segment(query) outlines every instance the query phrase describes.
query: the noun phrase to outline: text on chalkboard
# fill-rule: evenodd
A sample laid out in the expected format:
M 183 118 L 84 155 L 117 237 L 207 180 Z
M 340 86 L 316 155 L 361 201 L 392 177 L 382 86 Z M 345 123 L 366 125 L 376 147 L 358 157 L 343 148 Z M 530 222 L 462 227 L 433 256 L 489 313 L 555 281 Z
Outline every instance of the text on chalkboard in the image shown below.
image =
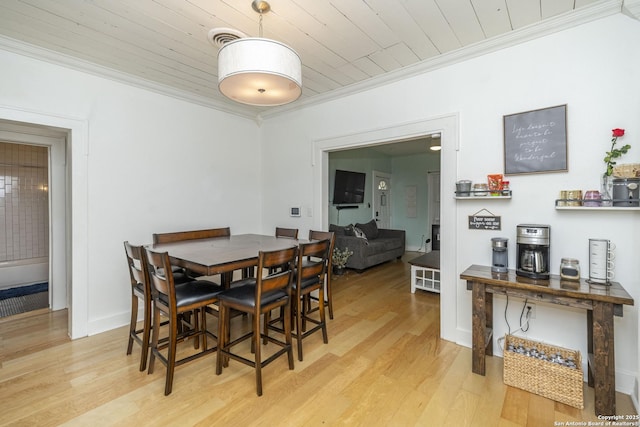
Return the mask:
M 501 230 L 501 216 L 484 216 L 468 215 L 468 228 L 471 230 Z

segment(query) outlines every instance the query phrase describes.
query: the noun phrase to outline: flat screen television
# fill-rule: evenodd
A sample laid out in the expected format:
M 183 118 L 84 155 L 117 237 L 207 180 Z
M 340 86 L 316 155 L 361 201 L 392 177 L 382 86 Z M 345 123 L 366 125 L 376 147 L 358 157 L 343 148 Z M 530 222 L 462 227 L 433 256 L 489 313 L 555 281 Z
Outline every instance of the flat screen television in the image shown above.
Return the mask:
M 364 202 L 365 184 L 365 180 L 366 174 L 361 172 L 356 172 L 340 170 L 336 170 L 335 174 L 333 200 L 333 205 L 348 204 L 359 204 Z

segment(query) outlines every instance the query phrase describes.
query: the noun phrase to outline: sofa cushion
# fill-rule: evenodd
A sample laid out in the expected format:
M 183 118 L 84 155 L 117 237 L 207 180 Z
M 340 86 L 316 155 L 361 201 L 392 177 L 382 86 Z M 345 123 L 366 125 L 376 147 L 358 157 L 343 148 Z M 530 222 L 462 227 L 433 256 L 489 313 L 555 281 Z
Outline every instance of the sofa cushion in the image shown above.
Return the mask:
M 379 233 L 377 225 L 375 220 L 372 219 L 372 220 L 364 224 L 357 223 L 355 226 L 364 232 L 368 240 L 372 240 L 377 238 Z
M 364 240 L 365 244 L 368 244 L 369 243 L 366 235 L 361 229 L 356 226 L 354 226 L 352 227 L 355 237 L 356 237 Z
M 330 232 L 334 232 L 336 236 L 341 236 L 346 235 L 346 228 L 348 227 L 345 227 L 333 224 L 330 224 L 329 229 Z

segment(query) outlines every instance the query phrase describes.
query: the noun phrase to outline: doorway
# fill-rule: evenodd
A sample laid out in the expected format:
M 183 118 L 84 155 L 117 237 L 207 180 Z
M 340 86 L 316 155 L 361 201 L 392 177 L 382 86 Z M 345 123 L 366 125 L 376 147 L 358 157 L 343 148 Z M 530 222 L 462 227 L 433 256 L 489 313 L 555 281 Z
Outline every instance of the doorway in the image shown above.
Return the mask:
M 459 144 L 459 118 L 457 114 L 450 114 L 435 118 L 380 127 L 359 132 L 313 140 L 314 192 L 314 211 L 322 214 L 314 220 L 314 227 L 329 227 L 329 187 L 329 152 L 340 150 L 386 144 L 395 141 L 410 140 L 438 133 L 442 134 L 441 167 L 441 194 L 443 188 L 450 188 L 454 185 L 457 175 L 457 164 L 456 157 Z M 457 210 L 454 198 L 441 198 L 441 232 L 448 237 L 441 242 L 441 280 L 442 286 L 440 296 L 440 336 L 444 339 L 458 342 L 457 311 L 457 294 L 458 284 L 457 269 L 456 226 Z
M 38 282 L 47 284 L 48 298 L 45 306 L 54 311 L 69 308 L 67 294 L 67 199 L 67 169 L 66 148 L 68 131 L 64 130 L 16 122 L 0 120 L 0 139 L 5 145 L 5 159 L 1 163 L 9 164 L 16 183 L 22 180 L 18 193 L 12 188 L 12 196 L 16 196 L 12 204 L 12 215 L 24 213 L 25 221 L 10 229 L 13 234 L 10 240 L 14 253 L 14 258 L 22 258 L 16 264 L 22 264 L 22 268 L 15 270 L 16 276 L 11 279 L 24 284 L 28 284 L 38 277 Z M 27 157 L 39 157 L 36 165 L 33 160 Z M 23 204 L 20 208 L 13 209 L 17 203 Z M 31 275 L 35 269 L 37 274 Z
M 391 228 L 391 212 L 390 208 L 392 199 L 391 196 L 391 175 L 383 172 L 373 171 L 374 178 L 373 181 L 373 213 L 378 229 L 387 229 Z

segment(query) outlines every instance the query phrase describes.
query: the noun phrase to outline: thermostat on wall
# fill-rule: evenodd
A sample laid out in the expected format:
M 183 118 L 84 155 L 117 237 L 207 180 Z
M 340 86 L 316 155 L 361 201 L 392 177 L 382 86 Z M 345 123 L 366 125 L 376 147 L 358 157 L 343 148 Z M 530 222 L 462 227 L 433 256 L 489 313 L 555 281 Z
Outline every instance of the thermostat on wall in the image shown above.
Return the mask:
M 290 216 L 293 217 L 300 217 L 301 215 L 301 208 L 299 207 L 291 207 L 290 210 Z

